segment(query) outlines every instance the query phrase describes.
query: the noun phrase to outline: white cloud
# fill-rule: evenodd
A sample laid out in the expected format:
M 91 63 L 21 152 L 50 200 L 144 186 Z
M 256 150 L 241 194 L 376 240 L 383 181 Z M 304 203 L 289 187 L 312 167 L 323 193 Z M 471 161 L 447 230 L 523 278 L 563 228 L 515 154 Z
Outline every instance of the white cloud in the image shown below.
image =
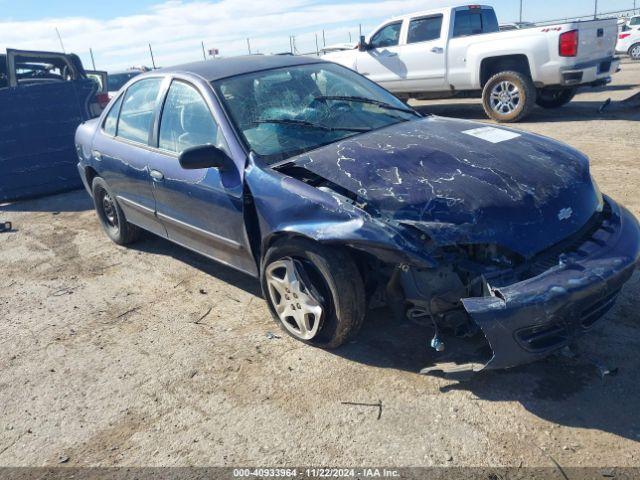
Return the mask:
M 250 37 L 252 50 L 267 53 L 289 50 L 289 35 L 296 35 L 296 44 L 300 51 L 313 51 L 315 47 L 315 34 L 325 29 L 327 44 L 348 41 L 348 33 L 352 32 L 352 40 L 356 41 L 358 23 L 362 23 L 366 32 L 381 19 L 394 15 L 451 4 L 451 0 L 376 0 L 364 3 L 340 2 L 330 4 L 307 0 L 282 0 L 263 2 L 252 0 L 187 1 L 172 0 L 156 5 L 139 14 L 107 20 L 80 17 L 50 18 L 32 21 L 0 21 L 0 48 L 60 50 L 55 28 L 59 29 L 67 51 L 79 54 L 88 68 L 90 64 L 89 47 L 93 48 L 98 69 L 124 68 L 136 64 L 150 64 L 148 44 L 152 44 L 157 64 L 164 66 L 202 59 L 201 40 L 209 48 L 218 47 L 223 55 L 235 55 L 247 52 L 246 38 Z

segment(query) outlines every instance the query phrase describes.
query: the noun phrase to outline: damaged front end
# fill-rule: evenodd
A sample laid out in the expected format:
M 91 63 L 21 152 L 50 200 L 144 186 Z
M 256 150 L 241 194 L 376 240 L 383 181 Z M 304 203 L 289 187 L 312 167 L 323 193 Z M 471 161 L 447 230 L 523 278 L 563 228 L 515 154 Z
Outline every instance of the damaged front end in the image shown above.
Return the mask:
M 473 336 L 481 331 L 491 349 L 470 360 L 466 357 L 463 364 L 447 364 L 447 369 L 436 366 L 425 370 L 457 371 L 507 368 L 537 360 L 565 346 L 574 338 L 589 330 L 612 306 L 622 286 L 631 276 L 640 256 L 640 229 L 636 220 L 627 210 L 606 198 L 604 208 L 574 235 L 528 260 L 495 246 L 483 245 L 458 246 L 442 249 L 441 266 L 437 269 L 403 268 L 399 274 L 409 317 L 430 319 L 436 331 L 431 345 L 438 350 L 443 350 L 446 336 Z

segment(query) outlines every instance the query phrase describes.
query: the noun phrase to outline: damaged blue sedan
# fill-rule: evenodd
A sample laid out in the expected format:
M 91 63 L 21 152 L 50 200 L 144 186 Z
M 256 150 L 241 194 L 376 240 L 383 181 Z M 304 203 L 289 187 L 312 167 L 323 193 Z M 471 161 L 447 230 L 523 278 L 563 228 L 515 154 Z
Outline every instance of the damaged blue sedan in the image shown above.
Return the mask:
M 486 355 L 467 364 L 470 370 L 509 367 L 536 360 L 562 347 L 593 326 L 613 304 L 624 283 L 631 277 L 640 255 L 640 229 L 632 214 L 599 191 L 584 155 L 566 145 L 537 135 L 460 120 L 421 116 L 378 85 L 342 66 L 316 59 L 287 56 L 249 56 L 196 63 L 143 74 L 126 84 L 100 118 L 83 123 L 76 132 L 79 172 L 94 201 L 97 214 L 108 236 L 119 245 L 134 242 L 144 229 L 260 279 L 265 298 L 276 321 L 292 336 L 316 347 L 335 348 L 352 338 L 363 323 L 367 308 L 387 305 L 396 316 L 422 319 L 434 328 L 431 345 L 440 352 L 451 336 L 479 338 L 486 344 Z

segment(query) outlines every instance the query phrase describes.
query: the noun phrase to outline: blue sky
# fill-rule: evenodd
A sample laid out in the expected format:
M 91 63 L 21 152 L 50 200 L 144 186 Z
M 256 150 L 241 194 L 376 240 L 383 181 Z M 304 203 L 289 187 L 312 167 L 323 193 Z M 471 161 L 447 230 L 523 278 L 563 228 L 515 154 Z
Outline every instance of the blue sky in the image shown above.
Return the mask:
M 8 48 L 59 50 L 60 46 L 55 30 L 59 28 L 66 50 L 79 54 L 86 66 L 91 66 L 89 48 L 93 49 L 97 68 L 111 70 L 150 63 L 148 43 L 152 44 L 158 65 L 164 66 L 202 59 L 202 41 L 206 48 L 219 48 L 222 55 L 235 55 L 247 52 L 247 36 L 251 39 L 252 52 L 271 53 L 289 50 L 289 36 L 294 34 L 299 52 L 315 51 L 315 38 L 324 28 L 327 45 L 357 39 L 358 25 L 362 24 L 364 34 L 388 17 L 453 4 L 470 3 L 463 0 L 251 0 L 112 0 L 108 2 L 89 2 L 85 0 L 31 1 L 0 0 L 0 50 Z M 595 0 L 524 0 L 524 20 L 536 21 L 592 14 Z M 494 6 L 501 22 L 515 21 L 518 16 L 519 0 L 486 0 L 478 2 Z M 599 0 L 599 11 L 633 9 L 633 0 Z
M 151 6 L 160 3 L 156 0 L 112 0 L 108 2 L 89 2 L 85 0 L 45 1 L 46 0 L 13 2 L 2 0 L 0 3 L 3 7 L 0 13 L 0 21 L 9 19 L 18 20 L 33 20 L 48 17 L 82 16 L 103 19 L 142 13 Z M 567 0 L 559 1 L 537 0 L 523 0 L 525 17 L 532 21 L 573 16 L 592 13 L 594 9 L 594 0 Z M 519 8 L 519 0 L 485 0 L 480 3 L 493 5 L 503 22 L 517 19 Z M 633 8 L 633 0 L 599 0 L 599 11 L 606 11 L 627 9 Z M 333 1 L 324 1 L 320 0 L 315 3 L 323 4 L 336 3 Z M 423 8 L 428 10 L 430 1 L 426 0 Z M 361 3 L 365 6 L 368 2 L 354 2 L 349 3 Z M 638 8 L 640 8 L 640 0 L 637 0 Z M 262 3 L 257 0 L 256 5 Z

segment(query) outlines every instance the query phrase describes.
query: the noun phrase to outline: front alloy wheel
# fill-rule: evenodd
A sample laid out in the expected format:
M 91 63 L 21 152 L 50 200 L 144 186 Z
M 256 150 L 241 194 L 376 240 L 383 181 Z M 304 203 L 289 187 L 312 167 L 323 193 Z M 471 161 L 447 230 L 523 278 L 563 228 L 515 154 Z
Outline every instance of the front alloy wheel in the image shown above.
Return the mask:
M 349 252 L 344 248 L 337 246 L 328 246 L 300 237 L 278 239 L 267 251 L 262 261 L 261 274 L 262 290 L 270 311 L 276 322 L 291 336 L 305 343 L 324 348 L 335 348 L 352 338 L 363 324 L 365 308 L 365 295 L 363 281 L 359 270 Z
M 304 267 L 300 261 L 287 257 L 269 264 L 266 273 L 266 281 L 271 302 L 282 324 L 294 337 L 304 340 L 311 340 L 316 336 L 321 326 L 323 309 L 319 299 L 311 291 L 304 279 L 306 276 L 303 272 Z

